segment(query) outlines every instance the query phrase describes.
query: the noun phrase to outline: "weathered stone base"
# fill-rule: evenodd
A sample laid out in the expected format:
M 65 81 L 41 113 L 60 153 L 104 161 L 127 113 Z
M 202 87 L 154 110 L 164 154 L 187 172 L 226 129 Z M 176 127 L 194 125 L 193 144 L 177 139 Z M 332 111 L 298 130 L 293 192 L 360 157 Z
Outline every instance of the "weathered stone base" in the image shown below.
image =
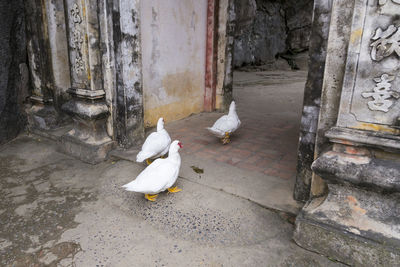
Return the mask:
M 114 148 L 116 144 L 108 135 L 106 128 L 106 121 L 108 113 L 108 107 L 102 99 L 92 100 L 94 99 L 84 99 L 77 97 L 75 97 L 67 102 L 62 107 L 63 110 L 72 117 L 74 124 L 72 129 L 61 137 L 61 144 L 65 152 L 85 162 L 93 164 L 99 163 L 107 158 L 108 152 Z M 97 93 L 90 91 L 85 91 L 86 94 Z
M 81 140 L 67 134 L 61 137 L 61 144 L 64 152 L 77 158 L 87 163 L 94 164 L 100 163 L 106 159 L 109 152 L 116 147 L 116 141 L 109 141 L 99 144 L 89 144 L 81 141 Z
M 354 266 L 400 266 L 400 255 L 399 251 L 391 250 L 381 244 L 375 242 L 350 233 L 346 233 L 339 230 L 302 217 L 300 214 L 296 221 L 296 226 L 294 238 L 298 245 L 308 250 L 313 251 L 344 263 Z
M 69 122 L 72 122 L 69 118 L 65 116 L 61 116 L 55 109 L 52 105 L 40 104 L 38 105 L 33 105 L 27 108 L 26 109 L 27 116 L 28 120 L 28 127 L 31 132 L 38 133 L 42 131 L 52 130 L 65 125 Z
M 314 251 L 350 265 L 363 266 L 400 266 L 400 232 L 399 215 L 400 199 L 398 194 L 388 194 L 383 197 L 379 194 L 345 186 L 330 184 L 329 193 L 326 199 L 321 198 L 313 200 L 307 204 L 296 218 L 296 227 L 294 235 L 294 239 L 299 246 Z

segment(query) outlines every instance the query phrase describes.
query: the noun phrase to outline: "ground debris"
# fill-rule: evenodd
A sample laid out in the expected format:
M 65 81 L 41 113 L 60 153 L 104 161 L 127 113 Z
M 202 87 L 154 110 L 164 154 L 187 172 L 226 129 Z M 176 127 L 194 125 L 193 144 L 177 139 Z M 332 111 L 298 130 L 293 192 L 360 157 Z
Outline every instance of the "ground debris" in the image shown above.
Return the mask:
M 200 167 L 192 166 L 190 167 L 194 170 L 193 171 L 199 174 L 203 174 L 204 173 L 204 169 L 198 168 Z

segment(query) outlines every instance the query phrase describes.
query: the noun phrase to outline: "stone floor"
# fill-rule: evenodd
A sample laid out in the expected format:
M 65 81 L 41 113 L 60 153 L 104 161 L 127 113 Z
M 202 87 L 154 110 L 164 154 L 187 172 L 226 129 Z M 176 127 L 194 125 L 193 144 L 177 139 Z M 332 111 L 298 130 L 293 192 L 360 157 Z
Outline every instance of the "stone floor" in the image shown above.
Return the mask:
M 166 122 L 166 127 L 172 139 L 179 139 L 184 145 L 181 170 L 182 176 L 195 182 L 245 198 L 266 207 L 296 214 L 301 206 L 292 198 L 295 181 L 298 135 L 306 71 L 253 71 L 251 72 L 234 72 L 234 95 L 237 105 L 237 111 L 242 123 L 241 127 L 232 137 L 231 143 L 224 145 L 207 131 L 206 127 L 211 125 L 223 114 L 219 113 L 205 113 L 194 115 L 182 120 L 171 122 Z M 133 149 L 129 151 L 118 151 L 115 156 L 127 160 L 135 161 L 137 150 Z M 197 169 L 202 170 L 202 174 L 195 173 Z
M 174 194 L 161 193 L 155 203 L 144 200 L 143 195 L 122 190 L 121 186 L 135 177 L 145 167 L 126 160 L 111 159 L 95 166 L 87 164 L 58 152 L 57 146 L 53 141 L 40 137 L 23 135 L 0 148 L 0 266 L 272 266 L 335 266 L 340 265 L 322 256 L 303 250 L 292 241 L 293 225 L 293 216 L 287 213 L 270 210 L 241 197 L 180 177 L 176 183 L 184 191 Z
M 243 126 L 234 137 L 231 144 L 223 146 L 203 129 L 222 114 L 216 113 L 200 114 L 181 121 L 168 123 L 167 128 L 173 138 L 180 138 L 184 143 L 181 169 L 177 184 L 184 191 L 174 194 L 161 193 L 155 203 L 145 200 L 142 194 L 123 191 L 121 186 L 136 177 L 145 166 L 134 162 L 137 150 L 114 151 L 109 160 L 97 165 L 89 165 L 59 152 L 55 141 L 34 135 L 23 135 L 0 148 L 0 266 L 341 266 L 336 262 L 298 247 L 292 240 L 294 217 L 301 205 L 292 200 L 293 183 L 293 170 L 298 124 L 297 119 L 304 77 L 303 73 L 241 73 L 235 76 L 236 97 L 238 104 L 238 112 L 243 122 Z M 281 171 L 289 174 L 279 175 Z M 267 172 L 273 169 L 276 173 Z
M 304 87 L 307 71 L 265 71 L 263 72 L 235 72 L 233 91 L 237 106 L 237 111 L 242 123 L 241 127 L 232 138 L 232 142 L 225 146 L 220 146 L 218 140 L 209 134 L 205 128 L 210 126 L 221 114 L 214 113 L 210 114 L 199 114 L 177 122 L 167 123 L 166 127 L 173 139 L 179 139 L 186 145 L 183 153 L 196 155 L 200 158 L 209 159 L 226 163 L 230 165 L 284 179 L 295 179 L 298 136 Z

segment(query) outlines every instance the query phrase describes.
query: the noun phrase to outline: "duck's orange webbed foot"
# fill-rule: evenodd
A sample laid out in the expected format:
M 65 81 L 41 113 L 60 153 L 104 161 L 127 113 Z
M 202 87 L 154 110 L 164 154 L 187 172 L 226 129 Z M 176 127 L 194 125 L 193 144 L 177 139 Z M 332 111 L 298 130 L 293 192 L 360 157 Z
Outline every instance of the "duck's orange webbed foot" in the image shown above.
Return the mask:
M 223 145 L 230 143 L 230 137 L 229 132 L 225 132 L 225 136 L 221 139 L 222 144 L 225 144 Z
M 174 193 L 182 191 L 182 189 L 181 189 L 176 186 L 174 187 L 168 188 L 168 192 L 170 193 Z
M 152 202 L 156 201 L 156 199 L 158 195 L 159 194 L 150 195 L 152 194 L 145 194 L 145 198 L 150 201 Z

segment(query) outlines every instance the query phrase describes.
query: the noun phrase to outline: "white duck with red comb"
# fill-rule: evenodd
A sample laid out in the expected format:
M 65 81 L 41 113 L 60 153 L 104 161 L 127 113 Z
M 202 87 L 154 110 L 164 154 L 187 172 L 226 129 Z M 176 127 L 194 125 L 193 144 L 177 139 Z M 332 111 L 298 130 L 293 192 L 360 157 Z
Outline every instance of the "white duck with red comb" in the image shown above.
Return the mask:
M 181 158 L 179 153 L 179 149 L 182 148 L 182 144 L 178 140 L 174 140 L 170 145 L 168 157 L 164 159 L 156 159 L 153 163 L 148 166 L 131 182 L 122 186 L 128 191 L 132 191 L 146 194 L 144 197 L 150 201 L 155 201 L 158 195 L 158 193 L 167 190 L 171 193 L 175 193 L 181 191 L 177 186 L 172 187 L 176 181 L 179 173 L 181 162 Z
M 136 161 L 139 162 L 143 162 L 145 159 L 148 165 L 152 162 L 149 160 L 165 155 L 168 151 L 171 143 L 171 139 L 168 133 L 164 128 L 164 118 L 159 118 L 157 125 L 157 131 L 150 134 L 146 139 L 142 146 L 142 150 L 137 154 Z
M 229 108 L 229 112 L 228 114 L 221 117 L 216 121 L 212 127 L 207 128 L 211 133 L 220 138 L 223 144 L 226 144 L 230 142 L 230 135 L 240 127 L 241 121 L 240 121 L 236 112 L 236 106 L 234 101 L 232 101 Z

